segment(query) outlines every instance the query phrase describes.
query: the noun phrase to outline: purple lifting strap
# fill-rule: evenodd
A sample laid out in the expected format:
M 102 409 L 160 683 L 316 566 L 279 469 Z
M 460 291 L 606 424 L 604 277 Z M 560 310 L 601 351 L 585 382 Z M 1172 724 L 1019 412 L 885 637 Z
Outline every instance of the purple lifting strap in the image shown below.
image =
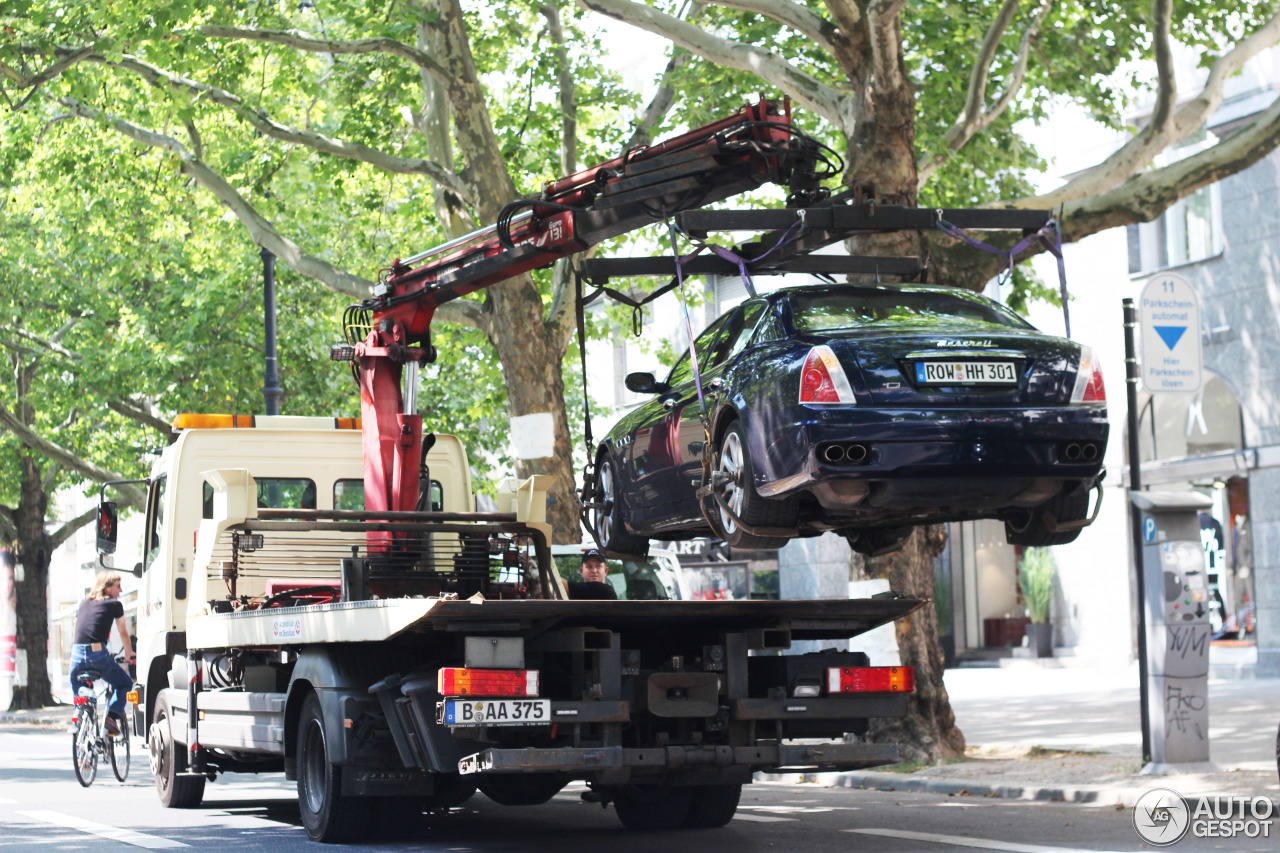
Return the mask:
M 1003 250 L 969 236 L 962 229 L 939 217 L 937 227 L 950 236 L 960 240 L 973 247 L 1006 259 L 1008 272 L 1011 276 L 1015 257 L 1037 241 L 1041 242 L 1047 251 L 1055 256 L 1057 264 L 1066 337 L 1071 338 L 1071 332 L 1068 305 L 1069 299 L 1062 245 L 1061 232 L 1059 223 L 1052 219 L 1035 233 L 1024 238 L 1009 250 Z

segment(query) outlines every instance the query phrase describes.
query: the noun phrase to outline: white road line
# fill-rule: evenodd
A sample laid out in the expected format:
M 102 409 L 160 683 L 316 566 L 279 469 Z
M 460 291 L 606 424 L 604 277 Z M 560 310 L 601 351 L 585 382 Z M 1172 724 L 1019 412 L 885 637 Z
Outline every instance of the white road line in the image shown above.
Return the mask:
M 770 823 L 777 822 L 796 822 L 796 818 L 772 816 L 773 815 L 765 815 L 745 814 L 740 812 L 734 815 L 733 820 L 740 820 L 752 822 Z
M 152 849 L 187 847 L 187 845 L 178 841 L 94 822 L 53 811 L 20 811 L 18 814 L 48 823 L 135 846 Z
M 1010 853 L 1114 853 L 1114 851 L 1096 851 L 1077 848 L 1021 844 L 988 839 L 888 829 L 847 829 L 842 831 L 887 837 L 940 843 L 973 848 L 1006 851 Z

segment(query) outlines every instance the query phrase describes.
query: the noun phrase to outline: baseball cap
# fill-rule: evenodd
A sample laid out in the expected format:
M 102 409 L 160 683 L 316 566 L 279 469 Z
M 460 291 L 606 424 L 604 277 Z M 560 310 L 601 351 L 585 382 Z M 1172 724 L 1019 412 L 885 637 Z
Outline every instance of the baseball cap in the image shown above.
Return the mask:
M 597 559 L 605 562 L 605 558 L 601 551 L 595 548 L 590 548 L 583 553 L 582 560 L 584 563 L 590 559 Z

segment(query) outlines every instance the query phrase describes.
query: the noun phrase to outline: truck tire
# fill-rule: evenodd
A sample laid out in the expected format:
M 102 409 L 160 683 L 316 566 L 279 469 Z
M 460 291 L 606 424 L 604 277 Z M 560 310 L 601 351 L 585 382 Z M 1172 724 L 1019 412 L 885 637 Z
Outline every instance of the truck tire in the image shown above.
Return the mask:
M 434 793 L 426 798 L 426 808 L 430 811 L 441 811 L 459 806 L 475 795 L 477 788 L 477 784 L 474 776 L 463 776 L 457 773 L 439 773 L 434 775 Z
M 157 700 L 153 723 L 149 730 L 148 743 L 148 756 L 160 803 L 167 808 L 195 808 L 201 804 L 206 782 L 205 777 L 191 777 L 179 776 L 188 770 L 187 750 L 175 742 L 172 733 L 172 711 L 167 697 L 162 690 Z
M 689 787 L 670 787 L 651 785 L 629 785 L 616 791 L 613 797 L 613 804 L 618 817 L 625 828 L 632 831 L 655 831 L 676 829 L 686 825 L 692 805 L 693 789 Z
M 483 776 L 478 783 L 479 790 L 490 799 L 499 804 L 509 806 L 530 806 L 544 804 L 561 791 L 568 782 L 568 778 L 559 774 L 545 773 L 532 774 Z
M 300 812 L 303 825 L 312 840 L 325 843 L 353 840 L 368 829 L 372 808 L 369 799 L 342 794 L 342 776 L 344 768 L 330 763 L 323 711 L 319 699 L 313 692 L 304 702 L 299 720 L 296 772 Z
M 733 421 L 721 438 L 716 474 L 732 479 L 717 490 L 716 510 L 724 540 L 733 548 L 767 550 L 777 549 L 790 541 L 788 537 L 765 537 L 747 533 L 724 512 L 721 501 L 751 528 L 795 529 L 797 514 L 797 504 L 793 498 L 771 499 L 764 498 L 756 491 L 753 481 L 753 466 L 744 429 L 740 421 Z
M 693 788 L 691 808 L 683 825 L 688 828 L 718 828 L 727 825 L 734 815 L 738 806 L 742 790 L 742 784 L 730 785 L 700 786 Z

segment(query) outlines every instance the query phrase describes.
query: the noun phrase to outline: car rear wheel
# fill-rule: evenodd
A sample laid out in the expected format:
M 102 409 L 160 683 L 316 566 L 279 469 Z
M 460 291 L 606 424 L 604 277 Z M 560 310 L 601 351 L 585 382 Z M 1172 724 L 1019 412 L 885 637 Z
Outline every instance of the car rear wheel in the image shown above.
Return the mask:
M 753 484 L 753 468 L 743 428 L 740 422 L 734 421 L 722 436 L 714 477 L 721 483 L 716 487 L 718 499 L 716 508 L 724 539 L 732 547 L 748 549 L 775 549 L 785 544 L 790 537 L 767 537 L 746 532 L 725 510 L 726 505 L 747 527 L 794 529 L 796 518 L 796 505 L 792 499 L 769 500 L 759 495 Z
M 607 553 L 647 556 L 650 540 L 627 532 L 623 519 L 622 504 L 618 491 L 620 484 L 615 463 L 607 452 L 601 455 L 597 464 L 594 503 L 591 514 L 593 532 L 600 547 Z
M 1083 484 L 1067 490 L 1019 518 L 1005 521 L 1006 539 L 1009 544 L 1031 547 L 1041 547 L 1071 543 L 1079 536 L 1081 529 L 1050 531 L 1049 526 L 1049 516 L 1059 522 L 1079 521 L 1088 517 L 1090 489 Z

